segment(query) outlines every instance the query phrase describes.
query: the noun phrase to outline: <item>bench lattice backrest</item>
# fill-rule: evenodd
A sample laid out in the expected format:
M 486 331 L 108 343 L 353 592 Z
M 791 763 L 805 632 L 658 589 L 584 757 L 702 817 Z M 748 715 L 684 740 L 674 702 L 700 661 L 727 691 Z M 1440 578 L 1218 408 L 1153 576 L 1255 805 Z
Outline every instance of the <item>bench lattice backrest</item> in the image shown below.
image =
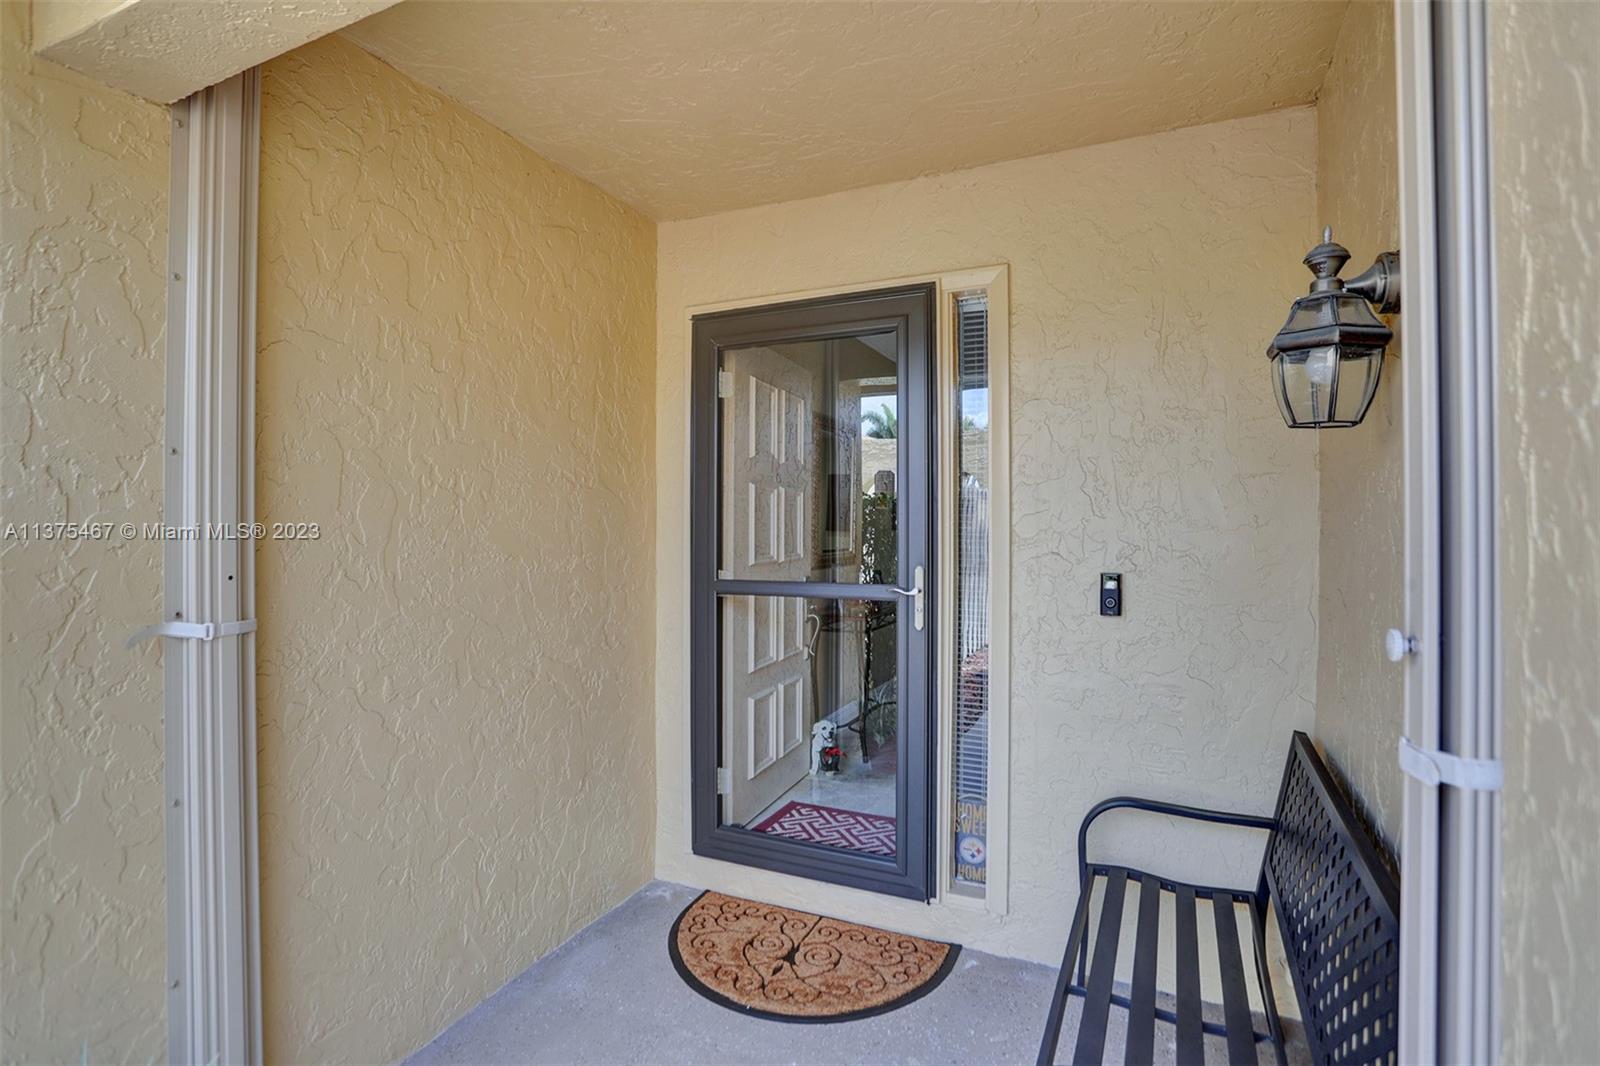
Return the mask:
M 1397 882 L 1379 857 L 1357 815 L 1303 733 L 1295 734 L 1275 816 L 1279 824 L 1268 843 L 1264 873 L 1270 888 L 1314 1060 L 1319 1063 L 1392 1063 L 1396 1060 L 1399 989 L 1399 898 Z

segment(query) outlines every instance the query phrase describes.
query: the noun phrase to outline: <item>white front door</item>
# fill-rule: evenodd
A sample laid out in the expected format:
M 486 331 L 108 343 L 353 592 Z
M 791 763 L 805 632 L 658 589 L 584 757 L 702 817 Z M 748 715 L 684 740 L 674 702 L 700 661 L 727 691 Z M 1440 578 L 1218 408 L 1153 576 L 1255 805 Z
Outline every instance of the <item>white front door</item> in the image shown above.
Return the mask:
M 724 491 L 733 505 L 725 509 L 724 550 L 740 557 L 726 561 L 749 580 L 804 581 L 809 577 L 810 492 L 814 491 L 812 421 L 815 405 L 813 374 L 771 347 L 728 350 L 724 360 L 725 385 L 732 393 L 724 398 Z M 805 653 L 807 600 L 799 597 L 745 596 L 730 599 L 724 616 L 725 716 L 721 765 L 728 770 L 722 815 L 728 824 L 746 824 L 809 773 L 811 679 Z

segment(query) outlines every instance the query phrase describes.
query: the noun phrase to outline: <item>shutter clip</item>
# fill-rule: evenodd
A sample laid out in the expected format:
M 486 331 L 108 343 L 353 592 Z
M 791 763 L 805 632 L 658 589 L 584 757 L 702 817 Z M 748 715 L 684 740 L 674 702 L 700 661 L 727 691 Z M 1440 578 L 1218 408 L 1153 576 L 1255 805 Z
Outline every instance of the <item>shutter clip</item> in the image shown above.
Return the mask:
M 1402 735 L 1398 745 L 1398 760 L 1401 771 L 1426 785 L 1435 786 L 1446 785 L 1462 790 L 1495 792 L 1502 790 L 1504 777 L 1503 763 L 1497 759 L 1469 758 L 1440 751 L 1420 748 Z
M 240 635 L 255 631 L 258 623 L 254 618 L 229 622 L 206 622 L 164 621 L 140 629 L 125 642 L 125 647 L 132 649 L 136 644 L 153 637 L 167 637 L 208 641 L 224 637 Z

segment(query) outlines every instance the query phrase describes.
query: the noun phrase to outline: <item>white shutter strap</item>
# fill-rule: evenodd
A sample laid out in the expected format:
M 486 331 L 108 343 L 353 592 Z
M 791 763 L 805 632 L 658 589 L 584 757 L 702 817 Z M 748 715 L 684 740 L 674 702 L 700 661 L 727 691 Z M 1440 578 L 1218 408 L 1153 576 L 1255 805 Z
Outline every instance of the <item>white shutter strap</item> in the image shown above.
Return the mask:
M 1425 784 L 1433 786 L 1446 785 L 1460 789 L 1478 791 L 1500 791 L 1503 786 L 1503 765 L 1501 760 L 1463 757 L 1441 751 L 1420 748 L 1402 735 L 1398 747 L 1399 768 L 1406 774 Z
M 227 622 L 203 622 L 165 621 L 145 627 L 135 633 L 126 641 L 125 646 L 130 649 L 140 642 L 155 637 L 167 637 L 208 641 L 224 637 L 240 635 L 255 631 L 258 623 L 255 619 Z

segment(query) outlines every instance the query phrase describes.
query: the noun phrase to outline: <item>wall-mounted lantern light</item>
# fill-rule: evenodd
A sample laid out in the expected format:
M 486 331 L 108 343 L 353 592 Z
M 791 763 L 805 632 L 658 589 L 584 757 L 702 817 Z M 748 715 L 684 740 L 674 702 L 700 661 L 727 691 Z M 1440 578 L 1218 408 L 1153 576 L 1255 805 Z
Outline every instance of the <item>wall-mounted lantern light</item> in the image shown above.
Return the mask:
M 1323 241 L 1306 254 L 1304 262 L 1315 276 L 1308 293 L 1294 300 L 1288 319 L 1268 348 L 1274 390 L 1284 419 L 1290 428 L 1354 427 L 1363 420 L 1378 386 L 1384 351 L 1394 334 L 1373 312 L 1373 307 L 1386 314 L 1400 310 L 1398 252 L 1382 252 L 1370 268 L 1347 283 L 1337 276 L 1350 257 L 1348 250 L 1333 241 L 1331 227 L 1324 230 Z

